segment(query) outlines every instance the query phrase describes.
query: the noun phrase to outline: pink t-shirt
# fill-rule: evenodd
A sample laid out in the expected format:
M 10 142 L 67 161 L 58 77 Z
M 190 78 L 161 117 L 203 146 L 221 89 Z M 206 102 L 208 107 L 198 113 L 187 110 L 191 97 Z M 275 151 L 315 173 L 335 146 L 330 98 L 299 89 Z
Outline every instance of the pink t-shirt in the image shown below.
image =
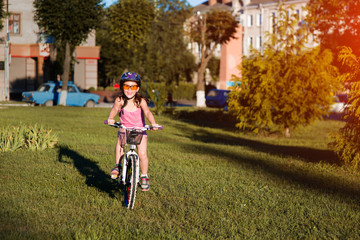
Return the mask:
M 122 109 L 119 111 L 119 115 L 120 119 L 122 125 L 126 127 L 143 127 L 145 126 L 145 122 L 144 113 L 141 108 L 137 108 L 137 110 L 133 111 L 133 112 Z

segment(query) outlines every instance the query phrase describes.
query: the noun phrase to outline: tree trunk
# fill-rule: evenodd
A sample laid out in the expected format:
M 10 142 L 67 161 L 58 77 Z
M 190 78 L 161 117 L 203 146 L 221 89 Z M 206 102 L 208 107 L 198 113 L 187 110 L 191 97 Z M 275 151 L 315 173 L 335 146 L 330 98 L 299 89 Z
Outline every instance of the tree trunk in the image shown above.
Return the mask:
M 204 74 L 206 67 L 205 57 L 206 49 L 206 43 L 205 39 L 206 29 L 206 15 L 200 15 L 199 17 L 199 21 L 201 36 L 200 51 L 199 66 L 197 74 L 197 86 L 196 99 L 197 97 L 196 106 L 199 107 L 205 107 L 205 89 L 204 78 Z
M 199 67 L 197 75 L 197 83 L 196 100 L 197 98 L 196 105 L 198 107 L 205 107 L 205 90 L 204 77 L 204 73 L 206 65 L 204 63 L 202 58 L 201 60 L 200 67 Z
M 285 137 L 288 137 L 289 139 L 290 135 L 290 131 L 289 127 L 285 127 Z
M 70 69 L 70 62 L 71 58 L 70 53 L 70 45 L 67 41 L 66 43 L 65 52 L 65 56 L 63 68 L 64 72 L 63 71 L 62 82 L 62 88 L 59 105 L 61 105 L 66 106 L 66 102 L 67 94 L 68 84 Z

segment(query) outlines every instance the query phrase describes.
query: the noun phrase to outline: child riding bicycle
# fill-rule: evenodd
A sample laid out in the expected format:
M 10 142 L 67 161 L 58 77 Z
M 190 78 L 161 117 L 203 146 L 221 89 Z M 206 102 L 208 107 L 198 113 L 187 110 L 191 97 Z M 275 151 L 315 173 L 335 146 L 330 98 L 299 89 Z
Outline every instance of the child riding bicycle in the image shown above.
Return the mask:
M 152 126 L 158 126 L 155 121 L 154 117 L 147 104 L 147 101 L 139 92 L 141 85 L 141 80 L 139 75 L 134 72 L 126 72 L 121 76 L 120 85 L 120 94 L 115 100 L 114 104 L 109 114 L 108 120 L 108 124 L 114 124 L 115 122 L 114 117 L 119 114 L 121 124 L 126 127 L 138 127 L 140 128 L 145 126 L 145 116 Z M 148 191 L 150 188 L 148 173 L 147 139 L 146 132 L 137 148 L 140 161 L 141 174 L 140 181 L 142 191 Z M 122 144 L 124 135 L 120 128 L 118 135 L 118 137 L 115 149 L 115 166 L 111 172 L 111 178 L 115 179 L 119 177 L 121 170 L 121 160 L 124 154 L 124 149 Z M 153 130 L 157 130 L 157 128 L 153 128 Z

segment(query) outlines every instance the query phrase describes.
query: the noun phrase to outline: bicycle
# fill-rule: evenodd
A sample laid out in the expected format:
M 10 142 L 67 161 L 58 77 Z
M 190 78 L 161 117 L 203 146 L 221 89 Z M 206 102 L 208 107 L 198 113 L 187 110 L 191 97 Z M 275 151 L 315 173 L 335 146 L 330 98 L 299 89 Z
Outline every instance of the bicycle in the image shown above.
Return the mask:
M 108 125 L 116 128 L 120 128 L 124 129 L 124 132 L 120 132 L 120 134 L 124 134 L 124 141 L 121 142 L 122 147 L 124 147 L 124 154 L 121 174 L 120 182 L 123 186 L 124 200 L 124 204 L 126 208 L 132 209 L 134 208 L 135 200 L 136 196 L 137 186 L 139 182 L 139 156 L 135 150 L 137 145 L 139 145 L 142 139 L 143 135 L 146 130 L 151 130 L 154 128 L 162 129 L 162 126 L 150 126 L 146 125 L 142 128 L 128 128 L 124 126 L 119 122 L 114 122 L 116 123 Z M 127 145 L 129 145 L 130 149 L 127 153 L 126 150 Z M 103 124 L 109 124 L 106 119 Z

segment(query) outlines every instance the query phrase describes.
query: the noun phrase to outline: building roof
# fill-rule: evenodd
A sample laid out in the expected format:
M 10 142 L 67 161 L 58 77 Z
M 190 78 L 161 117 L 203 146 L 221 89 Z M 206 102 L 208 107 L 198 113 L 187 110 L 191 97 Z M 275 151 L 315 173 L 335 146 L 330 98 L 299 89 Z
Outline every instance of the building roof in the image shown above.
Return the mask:
M 254 5 L 264 4 L 269 3 L 278 3 L 282 1 L 283 3 L 295 1 L 293 0 L 251 0 L 249 4 L 249 6 Z
M 209 6 L 209 1 L 206 1 L 198 5 L 193 8 L 193 12 L 205 12 L 211 10 L 209 9 L 218 10 L 231 10 L 232 4 L 232 2 L 231 2 L 224 4 L 219 2 L 219 0 L 218 1 L 215 5 Z
M 279 2 L 279 0 L 251 0 L 249 5 L 259 4 L 264 3 L 275 2 Z

